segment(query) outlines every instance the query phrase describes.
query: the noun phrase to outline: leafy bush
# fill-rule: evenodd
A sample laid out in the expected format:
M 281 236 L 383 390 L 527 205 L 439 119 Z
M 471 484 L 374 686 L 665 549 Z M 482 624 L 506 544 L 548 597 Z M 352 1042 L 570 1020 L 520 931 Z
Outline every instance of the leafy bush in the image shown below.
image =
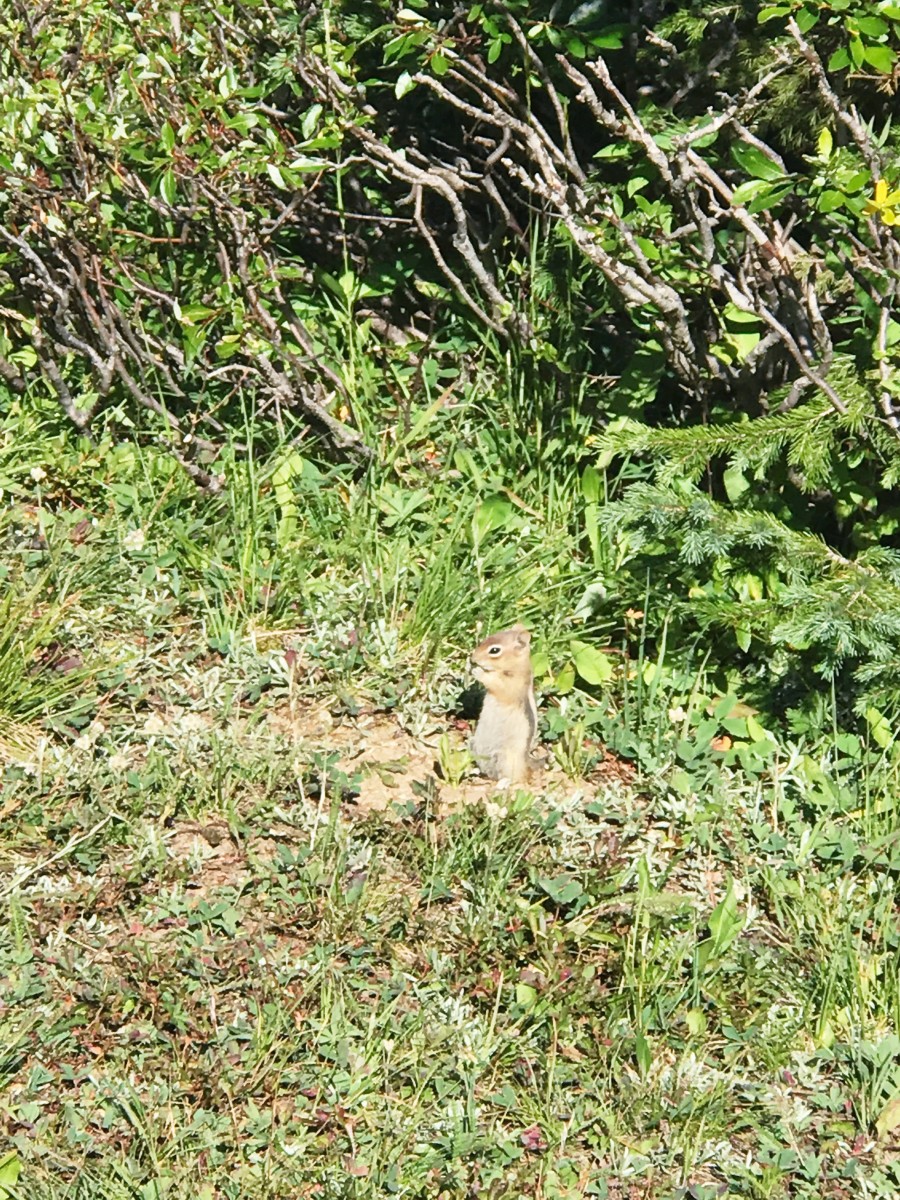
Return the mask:
M 662 627 L 674 588 L 684 640 L 713 626 L 732 633 L 715 644 L 724 668 L 747 669 L 746 655 L 768 649 L 772 687 L 790 675 L 792 661 L 836 679 L 857 708 L 892 698 L 898 414 L 896 410 L 898 143 L 883 102 L 896 62 L 900 9 L 845 0 L 826 9 L 798 0 L 760 7 L 557 5 L 551 14 L 525 0 L 450 13 L 423 0 L 396 10 L 377 5 L 298 9 L 288 1 L 127 9 L 100 4 L 31 6 L 17 0 L 0 15 L 0 368 L 7 391 L 31 401 L 50 395 L 79 430 L 105 429 L 160 443 L 206 488 L 222 488 L 225 464 L 266 456 L 258 483 L 274 490 L 282 545 L 291 539 L 300 500 L 328 485 L 316 473 L 311 429 L 356 464 L 382 459 L 373 481 L 386 537 L 420 521 L 437 473 L 458 473 L 477 513 L 492 511 L 492 530 L 514 533 L 519 510 L 497 517 L 511 490 L 537 511 L 564 479 L 577 569 L 559 581 L 574 612 L 591 566 L 610 604 L 645 597 L 650 630 Z M 454 553 L 433 564 L 429 587 L 442 588 L 467 559 Z M 482 586 L 517 564 L 501 554 L 479 576 Z M 440 635 L 421 610 L 409 618 L 409 630 Z M 465 420 L 447 422 L 443 409 L 463 397 Z M 666 569 L 646 574 L 648 548 Z

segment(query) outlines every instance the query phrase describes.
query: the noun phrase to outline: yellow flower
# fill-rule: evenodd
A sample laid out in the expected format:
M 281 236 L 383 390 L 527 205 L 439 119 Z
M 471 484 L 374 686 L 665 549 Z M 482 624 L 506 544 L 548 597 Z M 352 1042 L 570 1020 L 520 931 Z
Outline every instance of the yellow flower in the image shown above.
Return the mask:
M 878 179 L 875 184 L 873 197 L 865 203 L 865 211 L 867 215 L 878 214 L 882 222 L 887 225 L 892 226 L 898 223 L 898 216 L 896 208 L 900 199 L 900 191 L 888 192 L 888 182 L 884 179 Z

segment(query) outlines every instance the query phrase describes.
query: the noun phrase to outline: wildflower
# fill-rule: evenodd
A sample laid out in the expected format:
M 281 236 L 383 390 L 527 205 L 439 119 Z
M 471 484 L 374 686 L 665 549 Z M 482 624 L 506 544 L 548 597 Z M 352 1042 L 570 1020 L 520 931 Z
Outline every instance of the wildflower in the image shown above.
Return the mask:
M 74 745 L 76 749 L 83 751 L 90 750 L 98 740 L 102 734 L 106 732 L 106 726 L 100 721 L 95 719 L 91 722 L 80 736 L 75 740 Z
M 888 192 L 888 182 L 883 178 L 876 181 L 872 199 L 866 201 L 865 210 L 867 215 L 878 214 L 882 222 L 891 227 L 898 222 L 897 206 L 900 201 L 900 191 Z
M 166 728 L 165 724 L 157 714 L 151 713 L 147 718 L 144 724 L 143 729 L 144 734 L 148 736 L 154 736 L 164 733 Z

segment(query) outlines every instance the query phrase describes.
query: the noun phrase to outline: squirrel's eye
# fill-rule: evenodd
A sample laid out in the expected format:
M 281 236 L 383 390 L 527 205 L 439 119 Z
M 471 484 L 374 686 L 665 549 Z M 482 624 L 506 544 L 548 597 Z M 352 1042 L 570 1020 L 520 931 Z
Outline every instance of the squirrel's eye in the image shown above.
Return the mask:
M 499 656 L 502 652 L 502 647 L 498 645 L 492 645 L 488 650 L 488 654 L 494 657 Z

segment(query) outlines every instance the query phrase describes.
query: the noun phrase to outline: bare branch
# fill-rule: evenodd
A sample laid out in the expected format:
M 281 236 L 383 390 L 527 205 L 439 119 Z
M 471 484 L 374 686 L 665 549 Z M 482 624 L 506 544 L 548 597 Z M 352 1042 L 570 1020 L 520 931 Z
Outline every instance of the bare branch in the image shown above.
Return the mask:
M 882 411 L 887 423 L 897 436 L 900 436 L 900 417 L 894 407 L 892 393 L 889 385 L 891 380 L 891 366 L 887 351 L 888 326 L 890 321 L 890 308 L 886 305 L 881 308 L 879 316 L 879 323 L 876 348 L 878 356 L 880 378 L 882 386 L 879 398 Z
M 864 125 L 853 105 L 844 107 L 833 88 L 823 64 L 815 48 L 804 38 L 794 17 L 790 16 L 787 22 L 787 27 L 803 57 L 810 67 L 821 97 L 838 122 L 848 130 L 863 159 L 868 165 L 874 179 L 880 178 L 882 172 L 880 157 L 876 152 Z

